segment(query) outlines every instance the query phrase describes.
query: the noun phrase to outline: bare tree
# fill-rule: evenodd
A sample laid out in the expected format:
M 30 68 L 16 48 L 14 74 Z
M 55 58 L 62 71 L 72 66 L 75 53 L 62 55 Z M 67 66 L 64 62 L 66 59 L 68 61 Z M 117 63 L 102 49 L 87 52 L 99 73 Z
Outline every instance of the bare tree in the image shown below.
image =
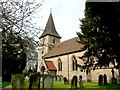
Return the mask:
M 34 16 L 35 17 L 36 12 L 40 10 L 42 8 L 40 8 L 42 4 L 43 0 L 42 1 L 38 3 L 38 2 L 35 1 L 37 0 L 18 0 L 20 1 L 12 0 L 5 0 L 2 2 L 0 2 L 0 8 L 1 6 L 0 14 L 1 26 L 1 30 L 6 33 L 12 33 L 18 35 L 23 38 L 29 41 L 29 43 L 26 43 L 30 46 L 27 46 L 33 49 L 31 46 L 33 45 L 29 44 L 32 42 L 32 44 L 37 45 L 38 43 L 37 41 L 36 43 L 35 36 L 36 38 L 38 33 L 39 34 L 41 30 L 40 27 L 38 27 L 36 26 L 34 21 L 33 20 Z M 29 49 L 28 51 L 30 51 Z
M 22 40 L 21 44 L 24 49 L 25 53 L 27 53 L 27 61 L 32 60 L 36 59 L 35 58 L 33 54 L 37 51 L 34 49 L 36 49 L 38 45 L 38 41 L 36 39 L 41 30 L 39 26 L 38 28 L 35 22 L 34 23 L 34 18 L 36 18 L 35 14 L 42 9 L 41 8 L 41 7 L 44 0 L 42 0 L 38 2 L 35 0 L 18 0 L 20 1 L 16 0 L 2 0 L 4 1 L 0 1 L 0 32 L 2 32 L 3 38 L 2 38 L 4 41 L 5 42 L 9 41 L 4 39 L 6 39 L 6 35 L 17 36 L 19 36 Z M 8 42 L 13 46 L 15 46 L 15 44 Z M 5 46 L 3 42 L 2 46 Z M 19 38 L 15 38 L 13 39 L 17 39 Z M 16 41 L 14 40 L 13 40 L 14 42 Z

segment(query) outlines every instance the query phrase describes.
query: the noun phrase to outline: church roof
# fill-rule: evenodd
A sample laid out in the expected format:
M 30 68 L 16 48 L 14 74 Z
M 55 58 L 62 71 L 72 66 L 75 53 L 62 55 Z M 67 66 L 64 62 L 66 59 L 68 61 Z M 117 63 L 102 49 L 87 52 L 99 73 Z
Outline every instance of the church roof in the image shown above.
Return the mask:
M 58 56 L 72 53 L 84 50 L 81 48 L 83 48 L 83 44 L 80 43 L 79 41 L 80 41 L 79 37 L 74 37 L 74 38 L 61 42 L 55 45 L 56 46 L 52 49 L 53 50 L 48 53 L 48 55 L 47 53 L 45 57 L 46 59 L 49 58 Z
M 61 38 L 59 34 L 57 33 L 54 23 L 52 15 L 52 13 L 50 13 L 46 26 L 41 36 L 39 37 L 41 38 L 47 35 L 51 35 L 56 37 Z
M 51 71 L 54 71 L 52 70 L 56 71 L 57 70 L 52 61 L 45 61 L 46 64 L 48 69 Z

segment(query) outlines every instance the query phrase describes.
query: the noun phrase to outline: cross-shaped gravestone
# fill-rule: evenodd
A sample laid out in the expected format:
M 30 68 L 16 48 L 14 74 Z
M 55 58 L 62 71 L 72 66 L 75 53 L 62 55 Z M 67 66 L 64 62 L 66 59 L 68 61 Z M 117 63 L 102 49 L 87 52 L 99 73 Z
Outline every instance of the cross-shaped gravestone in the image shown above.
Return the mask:
M 52 89 L 53 87 L 53 76 L 49 75 L 48 75 L 44 78 L 43 79 L 43 89 Z

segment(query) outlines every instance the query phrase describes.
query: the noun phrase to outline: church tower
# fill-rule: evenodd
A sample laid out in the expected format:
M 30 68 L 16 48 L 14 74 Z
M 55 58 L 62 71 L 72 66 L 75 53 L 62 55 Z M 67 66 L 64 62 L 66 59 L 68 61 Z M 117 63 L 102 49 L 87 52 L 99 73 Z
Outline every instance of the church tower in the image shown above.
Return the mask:
M 46 66 L 42 64 L 44 64 L 44 57 L 47 53 L 51 51 L 55 44 L 60 42 L 61 37 L 56 30 L 52 15 L 51 11 L 50 14 L 45 28 L 42 34 L 39 38 L 39 42 L 40 44 L 38 54 L 38 70 L 36 71 L 41 72 L 41 69 L 45 69 L 47 67 L 42 68 L 42 66 Z

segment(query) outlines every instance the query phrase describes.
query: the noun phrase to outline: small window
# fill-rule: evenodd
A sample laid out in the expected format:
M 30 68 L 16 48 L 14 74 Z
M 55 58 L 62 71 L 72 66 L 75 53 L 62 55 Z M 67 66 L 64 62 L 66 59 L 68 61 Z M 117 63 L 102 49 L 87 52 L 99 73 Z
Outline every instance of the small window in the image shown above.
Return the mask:
M 77 61 L 75 56 L 73 56 L 72 59 L 72 67 L 73 71 L 77 71 Z
M 61 59 L 58 59 L 58 71 L 62 71 L 62 64 Z
M 55 44 L 55 37 L 53 40 L 53 44 Z

